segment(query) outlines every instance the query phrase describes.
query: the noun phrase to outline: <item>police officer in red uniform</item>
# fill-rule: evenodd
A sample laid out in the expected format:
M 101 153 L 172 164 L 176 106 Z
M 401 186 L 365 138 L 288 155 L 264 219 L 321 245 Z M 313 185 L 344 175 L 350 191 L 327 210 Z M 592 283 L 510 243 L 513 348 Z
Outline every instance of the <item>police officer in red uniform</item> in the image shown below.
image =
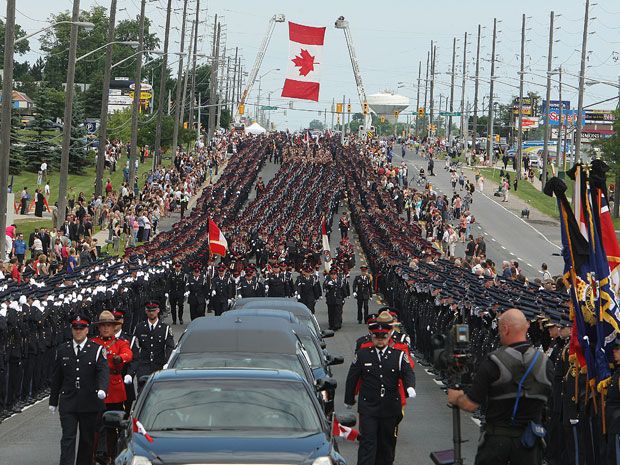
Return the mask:
M 125 365 L 131 362 L 133 358 L 133 354 L 129 342 L 123 339 L 118 339 L 115 335 L 118 329 L 121 325 L 120 321 L 116 320 L 113 313 L 107 310 L 100 313 L 99 320 L 94 323 L 98 328 L 99 335 L 91 340 L 104 348 L 106 354 L 109 370 L 109 383 L 107 391 L 107 396 L 105 400 L 105 410 L 124 410 L 124 402 L 128 399 L 127 398 L 123 373 Z M 106 439 L 108 459 L 114 459 L 116 455 L 117 430 L 106 430 Z M 129 375 L 125 375 L 130 381 L 131 377 Z
M 90 320 L 83 316 L 77 316 L 72 319 L 71 325 L 72 339 L 58 347 L 50 385 L 49 409 L 53 413 L 59 410 L 62 431 L 60 465 L 91 465 L 93 457 L 96 428 L 98 416 L 103 409 L 109 382 L 109 373 L 103 347 L 87 339 Z M 76 460 L 76 440 L 79 428 L 79 441 Z

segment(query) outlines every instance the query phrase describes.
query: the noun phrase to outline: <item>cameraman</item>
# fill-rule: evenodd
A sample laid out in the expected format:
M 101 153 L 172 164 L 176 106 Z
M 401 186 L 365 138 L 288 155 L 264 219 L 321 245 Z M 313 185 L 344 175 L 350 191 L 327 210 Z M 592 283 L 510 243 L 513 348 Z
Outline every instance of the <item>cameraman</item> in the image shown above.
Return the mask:
M 472 385 L 467 394 L 460 390 L 448 389 L 448 403 L 472 413 L 487 399 L 486 423 L 480 440 L 475 463 L 479 465 L 540 465 L 542 461 L 541 441 L 535 438 L 540 436 L 540 430 L 537 426 L 541 424 L 543 409 L 551 393 L 551 381 L 553 377 L 553 366 L 544 353 L 534 348 L 527 338 L 529 323 L 521 311 L 513 308 L 506 311 L 499 318 L 498 331 L 502 347 L 494 351 L 481 363 Z

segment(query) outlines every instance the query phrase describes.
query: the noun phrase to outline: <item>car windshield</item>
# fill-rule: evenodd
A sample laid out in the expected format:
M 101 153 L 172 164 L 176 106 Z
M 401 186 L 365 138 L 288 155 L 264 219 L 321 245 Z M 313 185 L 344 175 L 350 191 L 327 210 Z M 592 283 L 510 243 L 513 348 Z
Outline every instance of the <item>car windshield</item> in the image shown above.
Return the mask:
M 311 336 L 307 335 L 301 335 L 300 338 L 308 355 L 311 367 L 314 368 L 322 366 L 322 358 L 319 352 L 319 350 Z
M 148 392 L 138 416 L 147 431 L 173 431 L 177 430 L 220 431 L 238 430 L 267 431 L 285 431 L 289 433 L 318 433 L 322 427 L 316 410 L 308 392 L 297 382 L 260 380 L 223 380 L 185 379 L 155 383 Z
M 265 354 L 258 353 L 254 354 L 242 353 L 225 353 L 216 352 L 212 353 L 181 353 L 169 368 L 182 369 L 221 368 L 227 368 L 231 367 L 240 368 L 257 368 L 284 369 L 293 371 L 306 378 L 306 375 L 298 357 L 291 355 L 275 354 L 271 353 Z

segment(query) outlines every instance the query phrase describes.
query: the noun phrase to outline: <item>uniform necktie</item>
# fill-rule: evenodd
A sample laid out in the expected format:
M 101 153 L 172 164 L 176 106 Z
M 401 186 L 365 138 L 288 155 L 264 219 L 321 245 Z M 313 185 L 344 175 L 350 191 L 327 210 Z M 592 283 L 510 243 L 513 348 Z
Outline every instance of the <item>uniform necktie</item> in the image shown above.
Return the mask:
M 78 344 L 76 348 L 76 355 L 78 358 L 81 352 L 81 344 Z

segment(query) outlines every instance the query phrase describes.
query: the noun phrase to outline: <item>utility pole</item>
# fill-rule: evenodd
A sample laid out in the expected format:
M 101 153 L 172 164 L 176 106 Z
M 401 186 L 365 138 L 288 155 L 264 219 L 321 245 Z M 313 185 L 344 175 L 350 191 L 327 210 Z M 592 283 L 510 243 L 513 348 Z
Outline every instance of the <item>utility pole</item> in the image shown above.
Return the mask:
M 544 141 L 543 156 L 542 179 L 542 187 L 544 188 L 547 179 L 548 161 L 548 149 L 550 133 L 550 123 L 549 116 L 551 93 L 551 78 L 552 70 L 553 48 L 554 15 L 553 10 L 550 13 L 549 40 L 548 47 L 548 54 L 546 92 L 546 106 Z M 558 105 L 562 105 L 561 100 Z
M 175 106 L 172 147 L 172 157 L 173 163 L 175 158 L 178 145 L 178 138 L 181 113 L 181 95 L 183 71 L 183 63 L 186 21 L 186 17 L 188 0 L 184 0 L 183 15 L 180 42 L 179 60 L 176 84 Z
M 334 129 L 334 122 L 335 104 L 335 98 L 332 99 L 331 114 L 331 126 L 332 132 Z
M 493 28 L 492 49 L 490 78 L 489 97 L 488 119 L 487 134 L 487 157 L 492 163 L 493 153 L 493 102 L 495 61 L 496 43 L 497 24 L 497 20 L 495 17 L 493 23 Z
M 472 153 L 476 150 L 477 137 L 478 115 L 478 107 L 479 85 L 479 64 L 480 52 L 481 30 L 481 24 L 478 25 L 477 44 L 476 59 L 475 82 L 474 93 L 473 124 L 472 147 Z
M 467 62 L 466 64 L 467 52 L 467 42 L 468 36 L 466 31 L 464 37 L 463 59 L 462 74 L 462 86 L 461 99 L 460 112 L 461 110 L 460 127 L 461 137 L 464 142 L 464 150 L 466 149 L 467 141 L 467 137 L 466 137 L 468 121 L 466 125 L 465 114 L 465 101 L 466 79 L 466 70 Z
M 525 50 L 524 51 L 525 44 L 525 26 L 526 18 L 525 14 L 522 14 L 521 49 L 520 57 L 519 88 L 518 117 L 517 159 L 515 176 L 518 181 L 522 178 L 522 159 L 523 155 L 522 151 L 523 133 L 523 100 L 524 76 L 525 72 L 524 68 Z
M 200 135 L 201 117 L 201 94 L 199 91 L 198 95 L 197 108 L 198 116 L 197 120 L 196 139 L 198 141 L 200 141 L 201 133 Z
M 109 91 L 111 76 L 111 72 L 113 45 L 112 43 L 115 39 L 115 20 L 117 4 L 117 0 L 111 0 L 109 17 L 106 53 L 106 59 L 104 69 L 101 104 L 99 132 L 99 143 L 96 166 L 95 195 L 98 196 L 102 195 L 103 187 L 103 174 L 105 167 L 105 157 L 107 142 L 107 119 L 108 113 Z
M 226 59 L 226 72 L 224 98 L 224 105 L 227 109 L 230 101 L 230 96 L 229 92 L 230 88 L 230 74 L 231 66 L 230 64 L 231 58 L 229 55 Z
M 559 80 L 559 84 L 558 89 L 559 93 L 558 97 L 559 101 L 559 119 L 558 132 L 557 149 L 556 162 L 558 166 L 558 173 L 564 173 L 565 169 L 565 155 L 563 152 L 562 136 L 563 118 L 562 90 L 562 68 L 560 65 L 558 72 Z M 562 161 L 560 165 L 560 163 L 560 157 Z M 558 176 L 563 176 L 563 174 L 561 175 Z
M 454 96 L 455 74 L 455 70 L 456 48 L 456 42 L 457 40 L 455 36 L 453 39 L 452 61 L 451 74 L 451 79 L 450 102 L 450 108 L 449 106 L 450 115 L 448 119 L 447 138 L 447 142 L 450 143 L 451 141 L 452 117 L 452 113 L 454 110 L 453 104 L 454 102 Z
M 216 114 L 217 108 L 216 104 L 217 96 L 217 84 L 219 60 L 221 26 L 216 17 L 216 21 L 214 30 L 215 34 L 214 53 L 212 62 L 211 77 L 210 81 L 209 118 L 208 141 L 212 138 L 216 128 Z
M 8 206 L 8 182 L 10 159 L 11 140 L 12 104 L 13 77 L 15 30 L 15 17 L 16 7 L 15 0 L 7 0 L 7 9 L 5 23 L 4 57 L 3 68 L 3 79 L 2 98 L 4 103 L 1 110 L 0 159 L 0 231 L 6 231 L 7 221 L 7 208 L 13 208 Z M 6 256 L 6 240 L 0 240 L 0 263 L 3 263 Z
M 238 66 L 238 47 L 235 47 L 234 69 L 233 71 L 232 94 L 231 96 L 230 113 L 232 117 L 236 103 L 236 93 Z
M 585 83 L 585 78 L 587 47 L 588 28 L 589 18 L 589 0 L 586 0 L 583 31 L 581 57 L 581 63 L 579 79 L 578 110 L 577 110 L 575 144 L 575 163 L 579 163 L 581 158 L 580 154 L 582 133 L 581 117 L 583 110 L 584 89 Z
M 430 107 L 430 120 L 429 124 L 430 128 L 428 132 L 430 137 L 432 134 L 432 130 L 434 111 L 434 78 L 435 72 L 436 50 L 436 46 L 433 45 L 433 41 L 431 41 L 431 67 L 430 90 L 430 99 L 429 103 Z
M 417 90 L 416 107 L 416 111 L 417 113 L 420 107 L 420 87 L 421 75 L 422 63 L 423 62 L 419 61 L 419 70 L 417 82 Z M 419 121 L 419 116 L 416 116 L 415 125 L 415 134 L 416 138 L 418 137 Z
M 141 8 L 139 28 L 139 49 L 141 53 L 137 55 L 135 75 L 134 86 L 134 98 L 132 111 L 131 130 L 131 147 L 129 173 L 129 191 L 133 192 L 136 179 L 136 164 L 138 149 L 138 128 L 140 108 L 141 81 L 142 63 L 144 47 L 145 12 L 146 4 L 146 0 L 141 0 Z
M 345 131 L 345 109 L 346 111 L 345 102 L 345 95 L 343 95 L 342 106 L 342 110 L 341 117 L 342 115 L 341 126 L 341 145 L 344 145 Z
M 72 121 L 73 103 L 74 94 L 75 94 L 74 84 L 76 57 L 78 34 L 78 26 L 75 22 L 79 21 L 80 5 L 80 0 L 74 0 L 73 5 L 68 62 L 65 97 L 65 104 L 63 124 L 63 132 L 58 199 L 58 214 L 57 225 L 63 224 L 66 216 L 68 169 L 70 153 Z M 12 101 L 12 98 L 7 101 Z
M 194 38 L 194 19 L 191 23 L 190 38 L 188 48 L 188 58 L 187 63 L 185 69 L 183 82 L 181 104 L 181 118 L 180 123 L 183 124 L 185 123 L 185 114 L 187 93 L 188 85 L 188 81 L 190 72 L 190 68 L 192 61 L 192 45 Z
M 190 90 L 189 105 L 188 127 L 191 129 L 193 128 L 194 118 L 194 114 L 196 79 L 196 73 L 197 51 L 198 34 L 199 20 L 199 12 L 200 0 L 196 0 L 196 9 L 194 25 L 194 42 L 193 46 L 192 69 L 192 77 Z
M 422 122 L 426 121 L 428 110 L 427 104 L 429 83 L 429 77 L 430 55 L 430 51 L 427 52 L 426 69 L 425 85 L 424 96 L 424 105 L 425 115 Z M 422 128 L 424 134 L 428 135 L 428 128 Z
M 172 8 L 172 0 L 168 0 L 167 5 L 166 22 L 165 31 L 164 46 L 161 66 L 158 99 L 157 115 L 154 152 L 153 161 L 153 171 L 159 164 L 162 156 L 161 149 L 162 125 L 163 116 L 164 96 L 166 87 L 167 73 L 168 75 L 167 63 L 169 44 L 169 39 L 170 23 Z

